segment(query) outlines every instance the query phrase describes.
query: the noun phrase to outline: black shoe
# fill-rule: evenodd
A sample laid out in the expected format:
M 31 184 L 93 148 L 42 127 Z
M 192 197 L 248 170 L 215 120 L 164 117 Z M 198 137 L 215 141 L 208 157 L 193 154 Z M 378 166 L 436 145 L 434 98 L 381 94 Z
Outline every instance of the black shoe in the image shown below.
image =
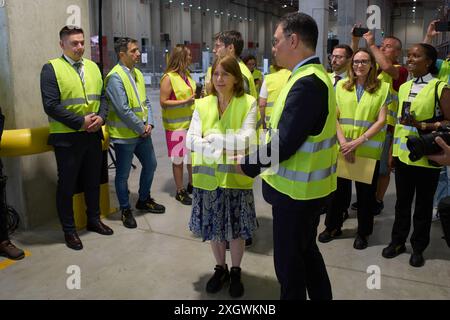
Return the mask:
M 192 194 L 193 192 L 193 186 L 190 182 L 187 186 L 186 191 L 189 193 L 187 194 Z
M 321 233 L 320 233 L 318 238 L 319 242 L 323 243 L 327 243 L 333 240 L 337 237 L 341 235 L 342 235 L 342 231 L 339 229 L 337 229 L 330 231 L 327 229 L 326 229 Z
M 232 267 L 230 270 L 230 282 L 229 293 L 232 298 L 238 298 L 243 296 L 244 292 L 244 288 L 243 284 L 241 280 L 241 268 L 237 267 Z
M 253 244 L 252 238 L 249 238 L 245 240 L 245 248 L 250 248 Z
M 217 265 L 216 265 L 214 274 L 207 283 L 206 287 L 206 291 L 209 293 L 216 293 L 222 289 L 223 285 L 229 281 L 230 277 L 230 276 L 227 265 L 225 265 L 225 268 L 221 266 Z
M 425 261 L 423 257 L 422 253 L 418 252 L 413 252 L 410 258 L 409 263 L 412 266 L 418 268 L 424 266 L 425 262 Z
M 375 203 L 373 210 L 373 215 L 376 216 L 380 214 L 384 208 L 384 203 L 383 201 L 379 202 L 380 201 L 376 200 Z
M 165 212 L 165 207 L 162 205 L 156 203 L 153 198 L 149 197 L 148 196 L 148 200 L 142 201 L 138 200 L 136 204 L 136 209 L 141 210 L 139 211 L 144 211 L 156 214 L 164 214 Z
M 397 245 L 392 243 L 388 245 L 390 246 L 383 249 L 382 254 L 383 257 L 389 259 L 394 258 L 402 253 L 406 252 L 406 248 L 404 244 Z
M 192 205 L 192 199 L 189 195 L 185 189 L 180 190 L 182 191 L 178 191 L 175 198 L 179 201 L 184 205 Z
M 349 214 L 347 210 L 343 212 L 343 222 L 347 220 L 349 218 Z
M 102 235 L 113 235 L 113 230 L 102 222 L 100 221 L 90 224 L 88 222 L 86 230 L 88 231 L 95 232 Z
M 358 234 L 357 235 L 354 242 L 353 247 L 358 250 L 363 250 L 367 248 L 368 247 L 368 243 L 367 238 Z
M 355 202 L 351 204 L 351 208 L 352 210 L 357 211 L 358 207 L 358 203 L 356 202 Z
M 132 212 L 132 210 L 128 208 L 129 209 L 122 209 L 122 219 L 123 225 L 127 228 L 132 229 L 137 228 L 137 224 Z
M 77 233 L 74 233 L 70 234 L 65 234 L 65 238 L 66 246 L 74 250 L 82 250 L 83 248 L 82 242 L 81 241 Z

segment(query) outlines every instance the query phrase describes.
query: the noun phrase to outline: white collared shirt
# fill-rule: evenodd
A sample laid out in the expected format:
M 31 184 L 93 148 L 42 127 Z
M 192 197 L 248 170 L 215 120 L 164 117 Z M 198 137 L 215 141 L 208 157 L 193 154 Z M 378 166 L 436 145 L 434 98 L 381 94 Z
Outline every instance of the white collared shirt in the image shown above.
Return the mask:
M 320 58 L 316 55 L 315 55 L 313 56 L 312 56 L 301 61 L 293 68 L 292 73 L 293 74 L 302 66 L 311 60 L 318 58 L 316 59 L 318 59 Z

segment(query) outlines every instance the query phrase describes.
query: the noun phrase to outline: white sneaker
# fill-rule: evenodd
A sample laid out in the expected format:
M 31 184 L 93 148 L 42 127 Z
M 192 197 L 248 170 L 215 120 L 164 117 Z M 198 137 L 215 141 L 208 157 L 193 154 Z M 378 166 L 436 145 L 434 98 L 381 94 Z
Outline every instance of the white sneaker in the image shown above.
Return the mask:
M 432 220 L 433 222 L 438 221 L 440 220 L 439 213 L 436 206 L 435 208 L 434 206 L 433 211 Z

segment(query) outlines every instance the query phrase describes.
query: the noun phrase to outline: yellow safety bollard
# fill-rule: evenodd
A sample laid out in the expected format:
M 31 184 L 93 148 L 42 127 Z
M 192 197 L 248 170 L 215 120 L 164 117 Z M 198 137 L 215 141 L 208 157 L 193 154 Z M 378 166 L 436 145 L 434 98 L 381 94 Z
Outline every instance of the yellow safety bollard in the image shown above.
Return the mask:
M 17 157 L 45 153 L 53 150 L 52 146 L 47 145 L 47 142 L 49 134 L 49 129 L 48 127 L 38 128 L 12 130 L 4 130 L 0 146 L 0 157 Z M 80 193 L 73 196 L 73 206 L 75 223 L 78 229 L 86 227 L 87 222 L 85 201 L 84 200 L 84 193 Z M 111 214 L 110 209 L 109 187 L 108 181 L 100 185 L 100 205 L 101 217 L 104 218 Z M 109 145 L 109 135 L 103 126 L 103 133 L 105 138 L 102 145 L 103 151 L 107 152 Z

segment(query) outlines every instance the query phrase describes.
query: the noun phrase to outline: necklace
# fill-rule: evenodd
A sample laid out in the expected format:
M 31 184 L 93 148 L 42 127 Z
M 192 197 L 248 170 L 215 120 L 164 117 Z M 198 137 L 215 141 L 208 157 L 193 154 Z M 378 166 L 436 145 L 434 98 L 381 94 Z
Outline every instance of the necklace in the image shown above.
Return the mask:
M 218 102 L 218 106 L 219 116 L 222 116 L 226 110 L 231 101 L 232 97 L 227 101 L 227 103 L 221 105 L 220 100 Z M 221 106 L 224 105 L 224 107 Z

